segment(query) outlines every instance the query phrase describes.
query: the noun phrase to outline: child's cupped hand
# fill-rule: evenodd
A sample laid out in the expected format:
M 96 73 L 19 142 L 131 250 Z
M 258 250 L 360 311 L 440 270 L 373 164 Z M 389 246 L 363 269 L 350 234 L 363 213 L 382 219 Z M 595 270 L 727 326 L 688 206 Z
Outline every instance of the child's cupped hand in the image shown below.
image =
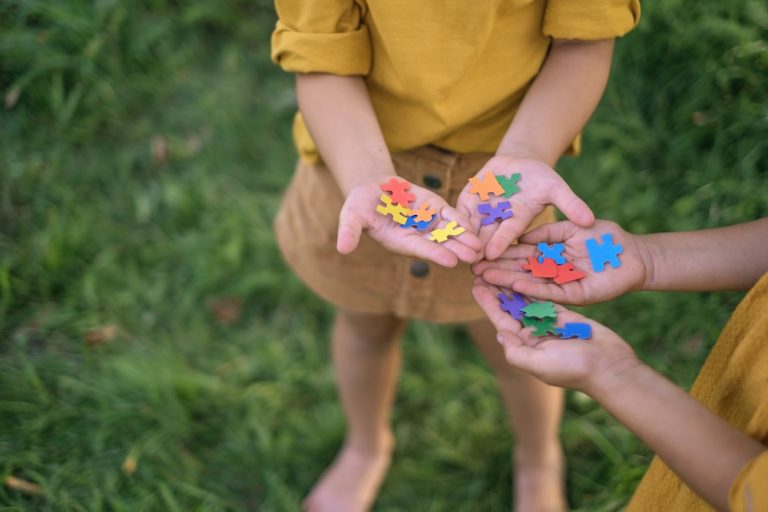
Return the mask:
M 490 159 L 475 176 L 482 177 L 489 171 L 497 175 L 510 176 L 516 173 L 521 175 L 518 185 L 520 191 L 508 198 L 491 197 L 491 203 L 495 205 L 500 201 L 510 201 L 513 217 L 487 225 L 481 225 L 482 216 L 478 211 L 478 204 L 485 202 L 478 195 L 470 191 L 471 187 L 469 183 L 464 187 L 457 201 L 457 210 L 469 218 L 473 228 L 479 236 L 484 248 L 484 258 L 491 260 L 497 259 L 511 243 L 520 237 L 538 214 L 542 212 L 547 205 L 553 204 L 569 219 L 578 225 L 586 227 L 591 225 L 596 218 L 586 203 L 577 196 L 555 170 L 542 161 L 530 159 L 519 159 L 504 155 L 499 155 Z
M 522 328 L 521 324 L 500 308 L 497 296 L 501 289 L 483 282 L 479 277 L 473 289 L 474 297 L 498 331 L 498 338 L 504 349 L 506 359 L 512 365 L 535 376 L 548 384 L 579 390 L 588 393 L 601 381 L 640 363 L 631 347 L 618 335 L 606 327 L 560 306 L 555 306 L 558 314 L 557 325 L 561 327 L 567 322 L 582 322 L 590 324 L 592 331 L 592 340 L 563 339 L 553 336 L 538 337 L 532 335 L 532 328 Z
M 394 253 L 425 259 L 446 267 L 453 267 L 460 261 L 471 263 L 477 261 L 481 245 L 479 238 L 473 232 L 469 219 L 447 203 L 443 198 L 424 188 L 411 184 L 408 192 L 414 194 L 415 198 L 411 205 L 416 208 L 425 202 L 436 211 L 438 216 L 428 230 L 420 231 L 413 227 L 403 228 L 390 217 L 376 211 L 376 206 L 381 203 L 380 196 L 384 193 L 379 186 L 388 180 L 380 176 L 373 176 L 358 184 L 349 191 L 340 213 L 337 241 L 337 250 L 344 255 L 356 250 L 363 231 Z M 456 221 L 459 225 L 467 230 L 463 233 L 440 244 L 428 238 L 430 231 L 444 226 L 451 221 Z
M 582 305 L 597 303 L 618 297 L 628 292 L 642 289 L 652 273 L 651 259 L 641 237 L 627 233 L 614 222 L 599 220 L 586 229 L 568 221 L 564 221 L 541 226 L 522 236 L 518 244 L 508 247 L 497 260 L 491 261 L 484 260 L 473 266 L 473 272 L 488 283 L 509 288 L 524 295 L 541 300 L 550 300 L 564 304 Z M 537 278 L 522 267 L 532 257 L 539 255 L 537 244 L 542 243 L 564 243 L 563 256 L 577 268 L 585 272 L 587 276 L 579 280 L 559 285 L 548 279 Z M 613 235 L 613 244 L 620 244 L 624 251 L 619 255 L 621 266 L 615 269 L 608 266 L 601 272 L 594 272 L 586 246 L 586 240 L 592 238 L 603 244 L 601 235 L 606 233 Z

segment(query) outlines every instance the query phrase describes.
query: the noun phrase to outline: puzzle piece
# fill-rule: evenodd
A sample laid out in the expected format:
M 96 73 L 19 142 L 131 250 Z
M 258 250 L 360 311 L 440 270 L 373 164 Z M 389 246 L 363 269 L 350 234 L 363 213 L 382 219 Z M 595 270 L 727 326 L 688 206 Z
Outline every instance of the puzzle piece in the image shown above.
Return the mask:
M 522 321 L 524 315 L 521 310 L 525 307 L 527 303 L 524 296 L 514 291 L 512 298 L 503 293 L 499 293 L 497 296 L 500 301 L 500 308 L 511 315 L 515 320 Z
M 418 209 L 414 209 L 411 213 L 416 216 L 415 221 L 420 222 L 430 221 L 434 219 L 435 215 L 437 214 L 437 210 L 430 207 L 428 203 L 424 202 Z
M 566 263 L 565 257 L 561 254 L 565 247 L 564 243 L 553 243 L 551 246 L 545 243 L 538 243 L 537 248 L 542 253 L 538 258 L 539 263 L 543 263 L 546 258 L 552 259 L 559 265 Z
M 545 318 L 550 318 L 555 319 L 557 315 L 553 302 L 546 301 L 544 302 L 532 302 L 523 308 L 522 311 L 526 317 Z
M 510 203 L 507 201 L 503 201 L 494 206 L 489 203 L 482 203 L 478 205 L 478 212 L 487 216 L 482 219 L 482 225 L 492 224 L 498 220 L 502 221 L 513 216 L 512 212 L 510 209 Z
M 612 268 L 618 268 L 622 265 L 618 257 L 623 251 L 623 247 L 618 244 L 613 245 L 613 239 L 611 234 L 607 233 L 602 235 L 603 244 L 598 244 L 597 239 L 590 239 L 586 240 L 586 247 L 588 251 L 592 267 L 595 272 L 603 272 L 606 263 L 610 264 Z
M 393 204 L 391 197 L 386 194 L 381 194 L 380 199 L 384 204 L 377 205 L 376 210 L 383 215 L 390 215 L 395 222 L 401 225 L 407 223 L 407 216 L 410 215 L 410 209 L 402 206 Z
M 497 176 L 497 179 L 504 190 L 504 197 L 509 198 L 520 190 L 516 183 L 520 180 L 521 175 L 519 173 L 515 173 L 508 177 L 501 175 Z
M 527 317 L 523 317 L 522 322 L 525 327 L 534 327 L 533 336 L 545 336 L 548 334 L 555 334 L 555 318 L 540 318 Z
M 487 171 L 483 178 L 477 177 L 470 177 L 468 180 L 472 186 L 469 190 L 469 192 L 478 194 L 482 200 L 486 201 L 489 200 L 489 194 L 493 194 L 500 197 L 504 194 L 504 190 L 499 183 L 495 174 L 490 171 Z
M 523 269 L 531 271 L 534 277 L 545 278 L 555 278 L 558 274 L 558 267 L 554 260 L 550 259 L 545 259 L 541 264 L 536 257 L 532 256 L 528 258 L 528 263 L 521 265 Z
M 465 232 L 465 228 L 461 227 L 457 227 L 458 223 L 457 221 L 450 221 L 445 227 L 436 229 L 431 231 L 429 239 L 442 243 L 446 241 L 450 236 L 457 236 Z
M 410 188 L 410 183 L 404 180 L 399 180 L 393 177 L 387 182 L 379 186 L 383 191 L 391 193 L 392 204 L 398 204 L 408 208 L 410 207 L 410 203 L 415 200 L 415 194 L 406 191 Z
M 413 227 L 420 231 L 428 229 L 432 222 L 437 216 L 435 213 L 432 217 L 425 221 L 417 221 L 417 215 L 412 215 L 408 217 L 405 223 L 401 225 L 401 228 L 409 228 Z
M 568 323 L 565 323 L 564 328 L 555 328 L 555 335 L 560 335 L 561 339 L 577 338 L 580 339 L 591 339 L 592 331 L 590 324 L 578 322 L 572 322 Z
M 557 275 L 554 279 L 555 283 L 561 285 L 584 278 L 587 274 L 579 269 L 575 268 L 571 262 L 560 265 L 557 266 Z

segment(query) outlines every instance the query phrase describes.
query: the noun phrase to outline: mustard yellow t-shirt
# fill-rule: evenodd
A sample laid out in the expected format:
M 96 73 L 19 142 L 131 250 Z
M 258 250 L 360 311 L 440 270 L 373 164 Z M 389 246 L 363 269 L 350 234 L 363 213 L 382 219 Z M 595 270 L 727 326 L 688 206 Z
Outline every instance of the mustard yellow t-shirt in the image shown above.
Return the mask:
M 737 307 L 705 363 L 691 390 L 691 395 L 734 427 L 766 445 L 766 451 L 742 469 L 730 490 L 729 507 L 733 512 L 768 512 L 768 273 L 766 273 Z M 667 511 L 674 512 L 701 512 L 713 510 L 687 486 L 657 457 L 653 461 L 627 508 L 627 512 Z
M 377 0 L 275 0 L 279 21 L 272 36 L 272 59 L 286 71 L 300 73 L 320 72 L 341 75 L 359 75 L 365 77 L 372 102 L 388 146 L 392 152 L 433 144 L 459 152 L 495 152 L 525 93 L 542 66 L 552 38 L 590 40 L 615 38 L 629 32 L 638 22 L 640 11 L 639 0 Z M 310 163 L 318 160 L 317 150 L 298 114 L 294 124 L 294 138 L 301 157 Z

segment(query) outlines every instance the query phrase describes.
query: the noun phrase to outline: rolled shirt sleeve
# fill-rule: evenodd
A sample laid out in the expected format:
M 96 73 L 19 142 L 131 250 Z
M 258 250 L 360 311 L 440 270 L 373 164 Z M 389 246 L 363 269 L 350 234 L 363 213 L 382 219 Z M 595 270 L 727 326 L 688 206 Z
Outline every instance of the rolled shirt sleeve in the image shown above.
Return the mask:
M 276 0 L 275 4 L 279 18 L 271 40 L 271 58 L 285 71 L 299 73 L 319 72 L 341 75 L 367 75 L 371 67 L 371 46 L 368 30 L 363 21 L 365 7 L 355 0 Z
M 610 39 L 623 36 L 635 27 L 639 21 L 640 15 L 640 5 L 639 0 L 547 0 L 542 29 L 544 35 L 557 39 L 566 39 L 589 40 Z
M 729 507 L 732 512 L 751 512 L 764 511 L 768 510 L 768 449 L 754 459 L 743 468 L 732 485 L 729 494 Z

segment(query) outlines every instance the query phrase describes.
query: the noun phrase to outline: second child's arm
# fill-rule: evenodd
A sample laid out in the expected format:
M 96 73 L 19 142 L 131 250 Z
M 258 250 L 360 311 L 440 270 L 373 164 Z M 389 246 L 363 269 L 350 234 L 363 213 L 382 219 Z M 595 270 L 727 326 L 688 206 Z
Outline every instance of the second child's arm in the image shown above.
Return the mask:
M 652 271 L 648 273 L 643 289 L 651 290 L 706 291 L 731 290 L 747 290 L 768 270 L 768 217 L 756 221 L 720 228 L 689 232 L 653 234 L 641 237 L 652 260 L 648 266 Z
M 473 290 L 475 298 L 499 331 L 499 340 L 503 345 L 508 362 L 550 384 L 579 390 L 591 396 L 641 439 L 692 489 L 718 510 L 728 510 L 728 492 L 742 468 L 765 452 L 768 448 L 730 425 L 672 383 L 637 359 L 631 347 L 615 333 L 606 327 L 568 310 L 558 307 L 558 323 L 587 322 L 592 326 L 592 340 L 585 341 L 533 336 L 530 329 L 521 329 L 520 324 L 498 306 L 497 289 L 487 285 L 478 284 Z

